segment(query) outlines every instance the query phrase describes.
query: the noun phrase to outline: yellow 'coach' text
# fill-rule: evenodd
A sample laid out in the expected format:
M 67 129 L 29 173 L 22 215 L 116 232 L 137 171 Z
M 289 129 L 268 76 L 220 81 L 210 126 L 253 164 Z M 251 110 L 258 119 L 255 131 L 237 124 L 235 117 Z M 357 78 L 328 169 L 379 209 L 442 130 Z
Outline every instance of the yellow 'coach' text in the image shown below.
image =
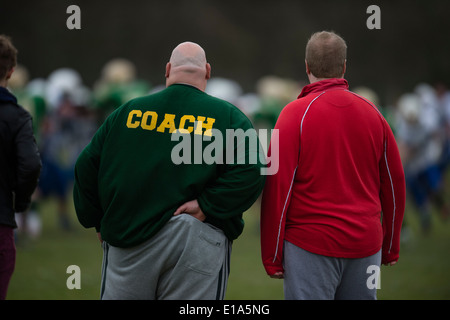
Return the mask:
M 157 132 L 165 133 L 168 129 L 168 133 L 172 133 L 178 129 L 182 133 L 190 133 L 194 131 L 194 134 L 200 135 L 211 136 L 214 122 L 215 124 L 215 119 L 209 117 L 189 115 L 183 115 L 179 120 L 177 128 L 175 123 L 176 119 L 176 115 L 167 113 L 165 113 L 162 121 L 158 123 L 158 114 L 154 111 L 147 111 L 143 113 L 141 110 L 131 110 L 128 115 L 126 126 L 131 129 L 135 129 L 141 127 L 142 129 L 151 131 L 156 129 Z

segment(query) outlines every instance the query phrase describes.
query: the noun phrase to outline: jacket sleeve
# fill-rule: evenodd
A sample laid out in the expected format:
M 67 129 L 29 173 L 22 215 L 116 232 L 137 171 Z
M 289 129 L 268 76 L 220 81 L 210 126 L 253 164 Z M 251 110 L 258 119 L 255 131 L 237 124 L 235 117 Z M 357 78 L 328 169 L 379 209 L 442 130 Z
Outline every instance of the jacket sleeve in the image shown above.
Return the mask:
M 31 201 L 31 197 L 38 183 L 40 172 L 42 166 L 40 156 L 34 135 L 33 134 L 32 122 L 31 117 L 28 116 L 19 129 L 16 135 L 15 142 L 16 149 L 17 167 L 16 185 L 14 189 L 15 196 L 14 205 L 15 212 L 22 212 L 27 209 Z
M 272 275 L 277 272 L 282 272 L 283 247 L 286 216 L 289 205 L 298 164 L 300 143 L 300 122 L 299 117 L 289 105 L 282 110 L 275 126 L 275 130 L 278 134 L 278 140 L 275 133 L 272 138 L 269 149 L 269 157 L 273 159 L 278 159 L 279 163 L 278 171 L 271 175 L 267 176 L 265 187 L 263 191 L 261 210 L 261 239 L 262 261 L 267 273 Z
M 382 208 L 382 221 L 383 233 L 382 256 L 382 263 L 385 264 L 391 262 L 397 261 L 399 257 L 400 243 L 400 235 L 405 207 L 405 179 L 404 172 L 398 148 L 393 133 L 385 120 L 385 148 L 383 157 L 380 163 L 380 179 L 381 185 L 380 196 Z
M 224 163 L 220 166 L 219 173 L 216 179 L 209 184 L 201 193 L 198 197 L 199 204 L 206 216 L 215 219 L 223 220 L 232 218 L 241 214 L 252 206 L 261 193 L 264 186 L 265 178 L 261 173 L 261 170 L 264 166 L 264 154 L 260 155 L 262 151 L 257 134 L 248 118 L 239 113 L 235 113 L 232 117 L 232 125 L 236 133 L 239 129 L 242 134 L 248 134 L 248 141 L 254 141 L 247 143 L 240 138 L 235 144 L 232 151 L 233 159 L 227 157 L 227 149 L 224 150 Z M 223 141 L 227 147 L 229 147 L 227 141 Z
M 98 191 L 98 176 L 103 142 L 106 135 L 108 119 L 100 128 L 94 136 L 92 140 L 81 153 L 76 162 L 74 172 L 74 177 L 73 198 L 75 209 L 79 222 L 86 228 L 95 227 L 97 231 L 100 231 L 101 221 L 103 213 Z

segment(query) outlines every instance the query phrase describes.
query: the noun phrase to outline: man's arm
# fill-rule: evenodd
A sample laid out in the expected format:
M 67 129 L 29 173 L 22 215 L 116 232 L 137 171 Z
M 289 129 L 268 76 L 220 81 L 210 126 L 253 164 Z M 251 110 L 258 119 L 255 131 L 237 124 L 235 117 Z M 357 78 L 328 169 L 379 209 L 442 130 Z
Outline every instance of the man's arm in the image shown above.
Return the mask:
M 386 121 L 385 124 L 385 151 L 380 164 L 380 175 L 381 189 L 380 194 L 383 216 L 382 222 L 383 230 L 382 264 L 388 264 L 392 265 L 396 263 L 399 257 L 400 243 L 400 235 L 405 207 L 405 179 L 404 172 L 398 148 L 393 133 Z
M 22 212 L 27 209 L 31 201 L 31 197 L 38 183 L 40 172 L 42 166 L 39 153 L 33 133 L 31 117 L 28 117 L 19 130 L 16 136 L 15 143 L 16 147 L 17 169 L 17 183 L 15 187 L 15 212 Z
M 282 265 L 283 249 L 286 216 L 289 204 L 298 163 L 300 143 L 300 117 L 297 111 L 288 106 L 284 108 L 279 117 L 275 128 L 278 132 L 279 140 L 271 141 L 269 149 L 269 157 L 279 157 L 279 165 L 278 172 L 273 175 L 269 175 L 266 180 L 266 184 L 263 192 L 261 208 L 261 246 L 263 263 L 267 273 L 274 278 L 282 278 L 284 270 Z M 278 155 L 272 154 L 278 151 Z
M 108 119 L 100 128 L 94 136 L 92 140 L 81 153 L 78 158 L 75 166 L 74 173 L 75 177 L 74 181 L 73 194 L 74 205 L 79 222 L 86 228 L 95 227 L 98 233 L 100 230 L 101 220 L 103 216 L 103 211 L 100 202 L 98 191 L 98 174 L 103 143 L 105 138 L 108 126 Z

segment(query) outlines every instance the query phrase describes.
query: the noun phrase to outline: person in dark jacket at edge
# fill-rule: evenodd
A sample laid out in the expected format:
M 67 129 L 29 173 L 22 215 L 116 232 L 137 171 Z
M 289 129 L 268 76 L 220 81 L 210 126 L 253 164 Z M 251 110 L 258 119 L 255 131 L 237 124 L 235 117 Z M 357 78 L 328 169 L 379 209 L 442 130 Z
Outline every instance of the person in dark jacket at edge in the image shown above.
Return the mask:
M 15 267 L 16 253 L 14 238 L 14 230 L 17 226 L 14 213 L 23 212 L 29 207 L 32 195 L 37 185 L 42 165 L 35 138 L 33 132 L 31 115 L 18 104 L 16 97 L 6 89 L 7 85 L 17 63 L 17 50 L 12 43 L 9 37 L 0 34 L 0 300 L 6 299 L 9 283 Z

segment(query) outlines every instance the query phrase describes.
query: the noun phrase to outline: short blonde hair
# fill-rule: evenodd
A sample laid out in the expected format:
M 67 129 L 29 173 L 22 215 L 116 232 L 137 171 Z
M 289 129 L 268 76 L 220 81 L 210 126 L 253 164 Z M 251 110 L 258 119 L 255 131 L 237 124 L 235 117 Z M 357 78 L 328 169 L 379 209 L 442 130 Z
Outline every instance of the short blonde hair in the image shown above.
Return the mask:
M 343 38 L 342 38 L 334 32 L 323 31 L 312 34 L 306 46 L 306 50 L 305 59 L 307 62 L 310 72 L 317 78 L 338 78 L 342 77 L 347 53 L 347 45 Z

